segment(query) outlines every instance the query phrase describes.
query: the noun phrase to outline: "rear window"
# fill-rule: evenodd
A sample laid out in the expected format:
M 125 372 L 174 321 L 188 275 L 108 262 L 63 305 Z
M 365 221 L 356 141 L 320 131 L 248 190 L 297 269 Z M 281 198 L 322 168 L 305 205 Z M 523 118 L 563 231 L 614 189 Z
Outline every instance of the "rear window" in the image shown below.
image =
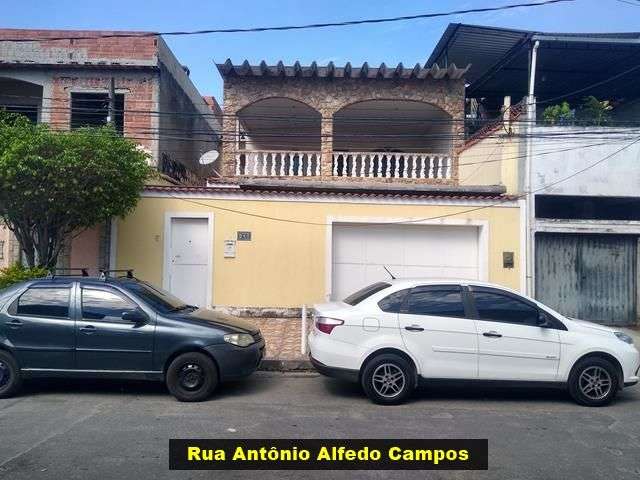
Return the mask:
M 360 290 L 345 298 L 343 302 L 348 304 L 354 306 L 360 303 L 372 295 L 385 289 L 391 286 L 389 283 L 379 282 L 368 286 Z

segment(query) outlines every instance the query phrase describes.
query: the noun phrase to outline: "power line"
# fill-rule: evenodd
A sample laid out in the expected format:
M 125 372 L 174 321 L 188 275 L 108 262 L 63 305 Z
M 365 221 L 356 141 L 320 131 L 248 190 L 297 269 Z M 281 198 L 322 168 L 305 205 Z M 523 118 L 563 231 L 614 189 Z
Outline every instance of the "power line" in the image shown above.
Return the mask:
M 78 40 L 108 38 L 130 38 L 164 36 L 182 36 L 233 33 L 249 33 L 273 31 L 281 31 L 311 29 L 335 27 L 343 27 L 367 24 L 375 24 L 395 22 L 451 16 L 464 14 L 494 12 L 519 8 L 535 7 L 561 3 L 571 2 L 575 0 L 544 0 L 546 1 L 514 4 L 494 7 L 476 8 L 451 11 L 371 19 L 353 20 L 338 22 L 315 23 L 299 25 L 273 26 L 241 28 L 213 29 L 186 31 L 149 32 L 127 33 L 118 33 L 80 36 L 81 35 L 72 35 L 36 38 L 17 38 L 1 39 L 0 41 L 22 42 L 39 41 L 72 40 Z

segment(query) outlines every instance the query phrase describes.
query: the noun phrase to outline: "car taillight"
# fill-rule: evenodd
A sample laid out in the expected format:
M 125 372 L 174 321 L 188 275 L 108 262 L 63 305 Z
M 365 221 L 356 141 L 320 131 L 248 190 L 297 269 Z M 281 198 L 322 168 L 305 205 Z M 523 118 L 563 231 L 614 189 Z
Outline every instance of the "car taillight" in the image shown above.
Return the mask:
M 331 334 L 332 330 L 337 326 L 345 324 L 343 320 L 336 319 L 323 317 L 317 317 L 315 324 L 317 329 L 322 332 L 327 334 Z

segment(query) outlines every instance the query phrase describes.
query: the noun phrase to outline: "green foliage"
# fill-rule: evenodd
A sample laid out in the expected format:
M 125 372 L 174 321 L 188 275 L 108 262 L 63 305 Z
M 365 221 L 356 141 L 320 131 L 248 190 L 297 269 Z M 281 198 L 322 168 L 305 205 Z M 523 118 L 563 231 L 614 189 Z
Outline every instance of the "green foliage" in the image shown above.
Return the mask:
M 588 96 L 583 99 L 578 111 L 578 118 L 581 124 L 586 125 L 590 125 L 601 126 L 607 123 L 610 119 L 610 112 L 613 108 L 608 100 L 600 101 L 595 96 Z
M 0 217 L 18 238 L 30 266 L 53 267 L 64 243 L 69 237 L 114 216 L 124 216 L 134 208 L 150 171 L 147 161 L 148 156 L 131 141 L 117 134 L 112 127 L 88 128 L 62 132 L 49 129 L 48 125 L 31 123 L 25 117 L 0 112 Z
M 28 268 L 19 264 L 15 264 L 12 266 L 0 269 L 0 290 L 8 287 L 16 283 L 31 279 L 44 277 L 48 274 L 47 270 L 41 267 Z
M 543 112 L 543 120 L 545 124 L 550 125 L 564 125 L 571 122 L 574 118 L 574 113 L 570 106 L 568 102 L 564 101 L 560 104 L 552 105 L 547 107 Z

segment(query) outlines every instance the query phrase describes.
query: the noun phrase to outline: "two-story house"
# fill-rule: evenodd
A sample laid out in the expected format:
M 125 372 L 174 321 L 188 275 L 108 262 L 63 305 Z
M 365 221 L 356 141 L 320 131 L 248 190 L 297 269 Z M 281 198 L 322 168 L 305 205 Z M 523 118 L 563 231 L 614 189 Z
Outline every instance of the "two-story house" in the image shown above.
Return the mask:
M 52 128 L 63 130 L 84 126 L 104 125 L 107 121 L 110 94 L 114 96 L 115 105 L 113 123 L 117 131 L 130 138 L 151 155 L 150 160 L 169 184 L 202 184 L 211 171 L 197 162 L 205 152 L 218 149 L 219 116 L 216 111 L 217 105 L 212 97 L 202 98 L 190 79 L 188 69 L 180 64 L 161 37 L 143 32 L 46 30 L 0 29 L 0 108 L 25 115 L 33 121 L 48 123 Z M 85 232 L 73 239 L 61 259 L 62 267 L 87 267 L 94 271 L 108 264 L 111 231 L 108 223 Z M 15 241 L 4 227 L 0 229 L 0 267 L 16 261 L 19 254 Z
M 370 283 L 388 278 L 385 266 L 395 275 L 489 280 L 518 289 L 524 286 L 520 203 L 500 183 L 479 185 L 462 176 L 458 151 L 464 144 L 466 67 L 385 66 L 319 65 L 226 63 L 216 65 L 224 83 L 222 154 L 214 168 L 221 174 L 204 187 L 149 186 L 135 212 L 118 224 L 112 239 L 113 267 L 132 267 L 142 277 L 158 283 L 194 304 L 235 307 L 259 313 L 280 311 L 330 299 L 340 299 Z
M 609 324 L 633 324 L 640 314 L 639 302 L 640 174 L 640 33 L 547 33 L 451 23 L 426 64 L 445 68 L 451 62 L 473 64 L 467 73 L 467 126 L 474 131 L 459 151 L 459 175 L 476 184 L 504 184 L 510 193 L 526 198 L 524 222 L 527 289 L 531 295 L 568 315 Z

